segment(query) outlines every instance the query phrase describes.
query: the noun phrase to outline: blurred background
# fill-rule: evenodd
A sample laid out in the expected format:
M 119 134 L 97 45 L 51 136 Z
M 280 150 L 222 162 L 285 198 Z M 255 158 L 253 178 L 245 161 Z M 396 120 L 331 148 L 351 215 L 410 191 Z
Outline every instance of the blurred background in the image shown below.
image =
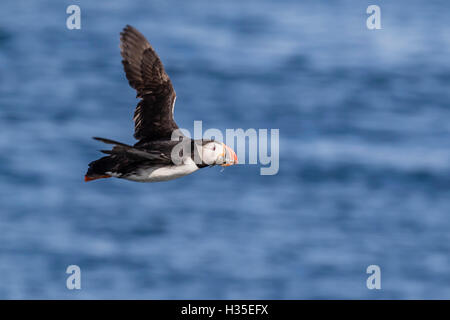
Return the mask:
M 448 1 L 363 1 L 231 0 L 216 2 L 201 0 L 178 1 L 170 0 L 46 1 L 2 0 L 0 7 L 0 298 L 85 299 L 111 298 L 136 299 L 360 299 L 439 299 L 450 298 L 450 30 Z M 203 120 L 203 128 L 280 128 L 280 170 L 276 176 L 260 176 L 258 165 L 241 165 L 225 169 L 204 169 L 192 175 L 165 183 L 141 184 L 112 178 L 85 184 L 83 178 L 89 162 L 99 157 L 102 145 L 90 138 L 97 135 L 133 144 L 132 114 L 137 103 L 134 90 L 129 87 L 120 63 L 119 32 L 127 23 L 136 27 L 148 38 L 163 60 L 178 95 L 175 116 L 179 126 L 192 130 L 194 120 Z M 73 3 L 81 7 L 81 30 L 66 29 L 66 8 Z M 81 290 L 66 289 L 66 267 L 73 264 L 81 266 Z M 366 29 L 366 8 L 373 4 L 381 6 L 381 30 Z M 381 290 L 366 289 L 366 267 L 373 264 L 381 267 Z

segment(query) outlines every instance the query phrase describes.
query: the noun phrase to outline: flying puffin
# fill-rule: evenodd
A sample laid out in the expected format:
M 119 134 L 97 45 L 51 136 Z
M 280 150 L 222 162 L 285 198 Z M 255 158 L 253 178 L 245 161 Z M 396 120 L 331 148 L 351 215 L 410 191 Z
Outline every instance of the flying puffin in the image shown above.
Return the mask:
M 102 178 L 108 178 L 113 177 L 141 182 L 154 182 L 171 180 L 187 175 L 205 167 L 217 165 L 226 166 L 237 164 L 238 160 L 234 151 L 223 143 L 205 139 L 193 140 L 180 134 L 177 139 L 173 139 L 173 133 L 180 130 L 174 120 L 173 113 L 176 95 L 169 77 L 165 71 L 162 63 L 155 51 L 143 35 L 132 26 L 127 25 L 121 33 L 120 42 L 121 55 L 125 73 L 131 87 L 137 91 L 137 98 L 142 99 L 138 102 L 134 115 L 135 128 L 134 137 L 139 141 L 133 146 L 103 138 L 94 137 L 94 139 L 115 146 L 110 150 L 101 150 L 106 156 L 90 163 L 85 178 L 86 182 Z

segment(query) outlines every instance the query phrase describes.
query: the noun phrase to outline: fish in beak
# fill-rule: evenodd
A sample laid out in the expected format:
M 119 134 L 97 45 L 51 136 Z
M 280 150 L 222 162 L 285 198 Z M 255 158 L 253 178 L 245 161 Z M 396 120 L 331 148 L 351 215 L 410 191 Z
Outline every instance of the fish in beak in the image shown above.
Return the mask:
M 238 164 L 238 159 L 236 154 L 231 148 L 224 144 L 223 145 L 223 150 L 224 150 L 222 155 L 224 160 L 224 164 L 220 165 L 224 167 L 233 165 Z

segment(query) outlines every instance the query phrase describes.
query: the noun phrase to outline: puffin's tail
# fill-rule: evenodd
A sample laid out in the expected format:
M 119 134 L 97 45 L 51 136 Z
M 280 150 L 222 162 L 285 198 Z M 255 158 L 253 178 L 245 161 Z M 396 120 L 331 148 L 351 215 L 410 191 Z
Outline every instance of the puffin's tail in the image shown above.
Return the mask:
M 113 150 L 100 150 L 104 153 L 109 155 L 107 156 L 92 162 L 89 164 L 89 168 L 85 176 L 85 180 L 86 182 L 102 178 L 107 178 L 111 177 L 111 173 L 116 173 L 120 171 L 121 166 L 128 163 L 146 161 L 160 162 L 167 163 L 170 159 L 170 158 L 158 151 L 153 152 L 141 149 L 109 139 L 94 137 L 94 139 L 105 143 L 114 145 Z
M 116 157 L 110 156 L 106 156 L 90 163 L 88 170 L 85 176 L 85 182 L 87 182 L 103 178 L 109 178 L 112 176 L 107 173 L 115 172 L 117 165 L 117 161 Z M 130 146 L 123 144 L 119 142 L 108 139 L 94 137 L 95 140 L 101 141 L 108 144 L 113 144 L 117 146 L 130 147 Z M 103 153 L 112 154 L 112 151 L 102 150 Z
M 116 164 L 116 161 L 110 156 L 106 156 L 106 157 L 101 158 L 90 163 L 89 166 L 87 173 L 86 173 L 84 181 L 87 182 L 103 178 L 109 178 L 112 176 L 106 173 L 107 172 L 111 172 L 113 168 Z

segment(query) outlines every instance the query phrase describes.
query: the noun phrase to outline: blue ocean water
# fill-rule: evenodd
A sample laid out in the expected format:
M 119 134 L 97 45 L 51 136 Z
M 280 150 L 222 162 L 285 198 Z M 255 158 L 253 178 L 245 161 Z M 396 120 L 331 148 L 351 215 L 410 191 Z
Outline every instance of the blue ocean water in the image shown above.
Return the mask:
M 375 299 L 450 298 L 450 30 L 448 1 L 335 1 L 253 0 L 245 1 L 169 0 L 49 1 L 1 0 L 0 15 L 0 298 L 125 299 L 316 299 Z M 133 144 L 132 114 L 137 101 L 123 74 L 118 44 L 120 31 L 127 23 L 137 27 L 150 41 L 162 59 L 177 91 L 176 118 L 178 125 L 192 130 L 194 120 L 203 120 L 204 128 L 280 129 L 280 170 L 276 176 L 260 176 L 259 165 L 238 165 L 221 172 L 219 168 L 205 169 L 187 177 L 165 183 L 141 184 L 112 178 L 85 184 L 83 178 L 88 163 L 101 155 L 97 150 L 104 147 L 90 138 L 97 135 Z M 82 290 L 67 290 L 65 272 L 68 265 L 79 265 L 82 273 Z M 366 7 L 371 4 L 380 5 L 382 30 L 366 29 Z M 72 4 L 81 6 L 81 30 L 66 29 L 66 7 Z M 366 267 L 377 264 L 381 269 L 381 290 L 366 289 Z

